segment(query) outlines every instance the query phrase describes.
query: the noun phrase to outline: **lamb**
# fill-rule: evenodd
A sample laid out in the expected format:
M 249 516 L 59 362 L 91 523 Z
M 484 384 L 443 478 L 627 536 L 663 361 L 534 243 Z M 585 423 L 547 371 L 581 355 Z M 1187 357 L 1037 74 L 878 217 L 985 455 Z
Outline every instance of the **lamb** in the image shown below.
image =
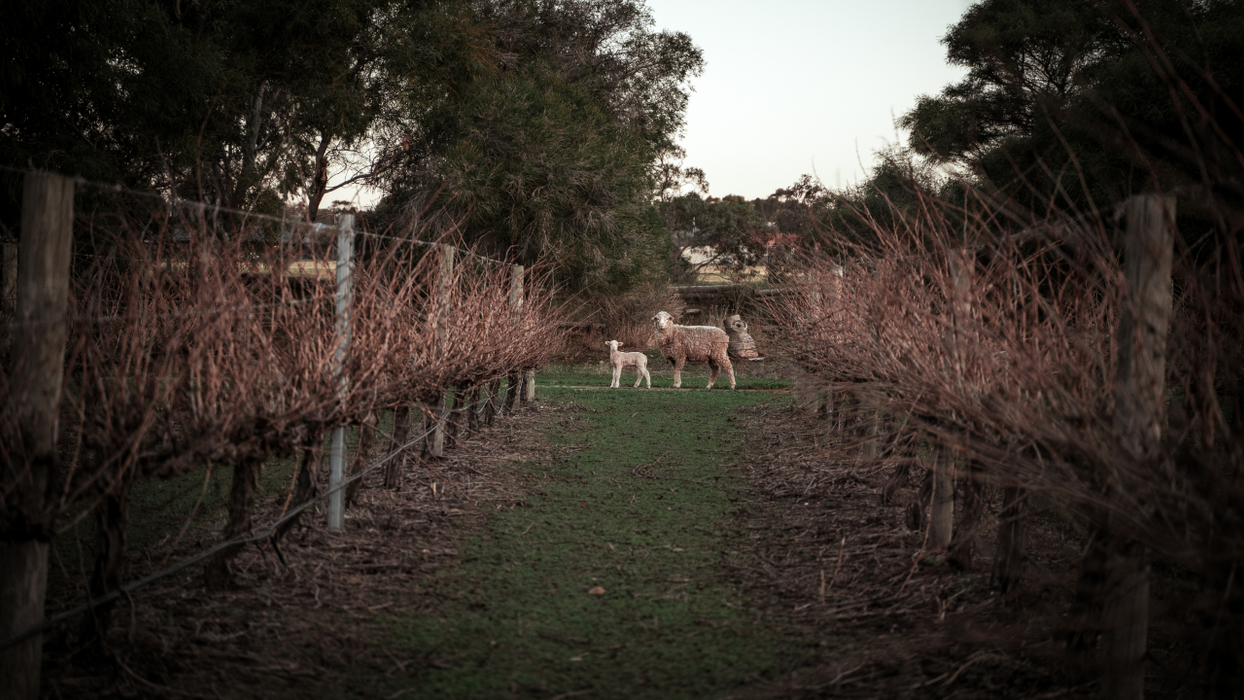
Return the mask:
M 735 389 L 735 379 L 732 365 L 728 356 L 729 336 L 720 328 L 705 326 L 681 326 L 673 323 L 673 316 L 661 310 L 653 317 L 658 345 L 664 357 L 674 365 L 674 388 L 681 388 L 681 370 L 688 360 L 695 362 L 707 362 L 713 373 L 706 388 L 711 389 L 723 367 L 730 378 L 731 389 Z
M 637 370 L 637 377 L 633 388 L 639 388 L 641 380 L 647 380 L 647 388 L 651 389 L 651 378 L 647 366 L 647 356 L 640 352 L 619 352 L 617 348 L 622 345 L 619 341 L 611 340 L 606 343 L 610 349 L 610 363 L 612 367 L 612 379 L 610 388 L 619 388 L 622 368 L 633 367 Z

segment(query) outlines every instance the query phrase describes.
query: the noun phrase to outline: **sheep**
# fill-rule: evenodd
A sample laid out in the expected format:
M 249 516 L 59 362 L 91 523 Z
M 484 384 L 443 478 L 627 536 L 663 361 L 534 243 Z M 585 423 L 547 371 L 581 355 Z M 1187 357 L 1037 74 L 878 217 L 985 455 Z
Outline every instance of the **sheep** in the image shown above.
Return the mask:
M 647 388 L 651 389 L 651 378 L 647 366 L 647 356 L 640 352 L 619 352 L 617 348 L 623 344 L 616 340 L 610 340 L 607 344 L 610 349 L 610 363 L 612 367 L 612 380 L 609 388 L 619 388 L 622 368 L 633 367 L 637 370 L 637 377 L 633 388 L 639 388 L 642 379 L 647 381 Z
M 742 320 L 740 315 L 736 314 L 727 318 L 723 323 L 723 327 L 729 337 L 729 343 L 728 356 L 734 359 L 742 359 L 750 361 L 758 361 L 764 359 L 759 355 L 755 341 L 748 332 L 748 324 Z
M 688 360 L 695 362 L 707 362 L 712 372 L 707 388 L 711 389 L 723 367 L 730 378 L 731 389 L 735 389 L 735 379 L 732 365 L 728 356 L 729 336 L 720 328 L 705 326 L 682 326 L 673 324 L 673 317 L 665 311 L 660 311 L 653 317 L 658 345 L 664 357 L 674 365 L 674 388 L 681 388 L 681 370 Z

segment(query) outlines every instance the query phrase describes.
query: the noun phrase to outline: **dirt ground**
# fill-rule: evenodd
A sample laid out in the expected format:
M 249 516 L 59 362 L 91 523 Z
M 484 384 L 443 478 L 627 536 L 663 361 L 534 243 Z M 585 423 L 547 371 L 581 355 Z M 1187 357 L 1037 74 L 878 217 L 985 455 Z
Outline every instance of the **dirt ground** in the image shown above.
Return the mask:
M 753 685 L 746 697 L 883 697 L 1032 698 L 1093 696 L 1097 691 L 1090 662 L 1066 654 L 1064 640 L 1079 536 L 1053 513 L 1034 519 L 1026 586 L 1004 599 L 989 586 L 992 528 L 986 527 L 973 566 L 960 570 L 936 559 L 919 559 L 923 535 L 905 526 L 905 504 L 915 497 L 916 477 L 899 492 L 896 505 L 882 505 L 881 490 L 893 466 L 864 469 L 827 458 L 821 418 L 794 415 L 788 402 L 740 412 L 734 423 L 751 437 L 746 473 L 755 490 L 736 519 L 740 548 L 726 563 L 729 574 L 758 610 L 819 643 L 802 669 Z M 370 476 L 340 535 L 325 532 L 323 512 L 311 513 L 276 551 L 251 547 L 237 559 L 235 587 L 220 593 L 205 593 L 197 566 L 146 587 L 115 610 L 106 659 L 82 658 L 74 625 L 47 636 L 43 695 L 55 698 L 112 697 L 138 698 L 354 697 L 350 682 L 360 674 L 394 674 L 412 662 L 436 667 L 438 658 L 400 661 L 384 645 L 391 618 L 435 609 L 446 594 L 443 573 L 455 565 L 460 546 L 492 511 L 521 506 L 523 483 L 507 465 L 551 459 L 561 449 L 542 438 L 541 425 L 577 420 L 575 406 L 538 402 L 457 445 L 435 467 L 408 459 L 402 492 L 382 489 L 379 472 Z M 1152 697 L 1192 697 L 1194 688 L 1181 682 L 1186 644 L 1163 620 L 1178 619 L 1177 594 L 1159 580 L 1154 593 L 1155 609 L 1176 611 L 1154 620 Z M 217 533 L 209 528 L 182 538 L 175 550 L 158 546 L 137 555 L 125 577 L 130 581 L 211 544 Z M 49 612 L 79 603 L 81 590 L 52 590 Z M 257 514 L 256 522 L 268 522 L 276 513 Z

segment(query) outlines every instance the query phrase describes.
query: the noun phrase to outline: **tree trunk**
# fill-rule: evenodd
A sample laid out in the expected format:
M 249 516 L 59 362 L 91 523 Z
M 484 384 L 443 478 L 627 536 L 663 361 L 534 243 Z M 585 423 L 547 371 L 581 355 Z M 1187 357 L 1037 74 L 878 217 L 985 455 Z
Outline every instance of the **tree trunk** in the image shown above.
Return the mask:
M 815 377 L 801 368 L 796 367 L 793 385 L 793 406 L 795 414 L 801 416 L 814 415 L 817 407 L 818 389 Z
M 480 429 L 480 414 L 481 402 L 483 394 L 483 386 L 478 384 L 471 388 L 469 396 L 467 420 L 467 427 L 470 432 L 474 433 L 478 433 Z
M 469 392 L 457 386 L 454 390 L 454 396 L 451 407 L 447 410 L 445 418 L 445 434 L 446 446 L 451 447 L 455 446 L 462 423 L 464 407 Z
M 486 425 L 491 427 L 494 423 L 497 411 L 500 406 L 500 379 L 494 379 L 488 383 L 488 397 L 484 413 L 484 420 Z
M 508 381 L 508 388 L 506 396 L 506 408 L 510 414 L 516 413 L 519 403 L 520 385 L 522 376 L 520 372 L 513 372 L 507 375 Z
M 359 474 L 366 468 L 374 438 L 375 431 L 378 420 L 378 413 L 373 410 L 368 412 L 359 429 L 359 435 L 358 448 L 349 473 L 350 477 Z M 347 506 L 353 505 L 362 486 L 363 480 L 360 478 L 350 484 L 347 488 L 346 502 Z
M 97 531 L 97 550 L 89 590 L 91 598 L 97 599 L 120 587 L 120 569 L 125 553 L 126 531 L 128 523 L 128 483 L 121 494 L 105 496 L 96 509 Z M 100 659 L 104 657 L 106 646 L 105 640 L 115 601 L 110 601 L 90 610 L 84 615 L 80 629 L 80 635 L 85 647 L 81 653 L 88 659 Z
M 954 565 L 963 569 L 970 569 L 979 541 L 979 530 L 982 519 L 985 503 L 983 484 L 980 478 L 979 470 L 970 465 L 965 476 L 963 506 L 959 523 L 952 540 L 948 560 Z
M 396 451 L 406 444 L 411 410 L 410 405 L 401 405 L 394 410 L 394 423 L 393 434 L 390 446 L 389 453 Z M 385 488 L 398 490 L 402 488 L 404 472 L 405 453 L 393 457 L 385 466 Z
M 71 179 L 45 173 L 27 174 L 23 194 L 15 321 L 22 332 L 12 333 L 9 372 L 9 404 L 1 443 L 10 455 L 0 479 L 0 489 L 11 525 L 0 543 L 0 641 L 14 637 L 43 621 L 46 590 L 48 545 L 54 514 L 49 511 L 50 492 L 59 463 L 56 443 L 63 379 L 69 293 L 69 270 L 71 253 L 74 186 Z M 35 700 L 39 695 L 43 635 L 35 635 L 0 652 L 0 697 L 9 700 Z
M 321 139 L 315 155 L 311 185 L 308 189 L 308 222 L 314 222 L 318 214 L 318 210 L 327 191 L 328 183 L 328 163 L 326 153 L 332 138 L 326 134 L 321 134 Z
M 953 473 L 955 454 L 952 450 L 940 446 L 936 451 L 933 465 L 932 494 L 927 545 L 927 549 L 941 549 L 947 547 L 952 540 L 954 512 L 954 492 L 955 486 Z
M 1004 594 L 1008 593 L 1016 587 L 1021 579 L 1026 555 L 1026 529 L 1023 518 L 1026 493 L 1024 489 L 1014 486 L 1009 486 L 1004 489 L 997 550 L 993 573 L 994 585 Z
M 305 503 L 317 494 L 318 476 L 322 463 L 325 437 L 323 431 L 313 431 L 302 446 L 302 457 L 296 480 L 292 501 L 295 506 Z M 293 518 L 280 526 L 274 534 L 274 539 L 278 541 L 294 528 L 302 516 Z
M 233 476 L 228 508 L 229 520 L 222 536 L 225 541 L 236 539 L 248 533 L 251 529 L 258 472 L 264 461 L 263 457 L 247 456 L 233 467 Z M 223 549 L 209 561 L 205 568 L 205 583 L 208 590 L 220 590 L 228 586 L 232 581 L 232 573 L 230 563 L 244 547 L 240 544 L 236 544 Z
M 424 441 L 423 455 L 435 459 L 443 458 L 445 443 L 446 394 L 442 391 L 439 398 L 425 405 L 424 420 L 424 432 L 428 434 Z

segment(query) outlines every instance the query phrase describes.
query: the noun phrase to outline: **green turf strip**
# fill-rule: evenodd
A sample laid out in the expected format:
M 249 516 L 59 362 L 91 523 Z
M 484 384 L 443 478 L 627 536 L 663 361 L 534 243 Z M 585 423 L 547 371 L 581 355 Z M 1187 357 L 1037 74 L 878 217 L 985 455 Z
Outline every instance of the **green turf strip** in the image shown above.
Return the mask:
M 462 566 L 447 574 L 442 590 L 457 591 L 457 598 L 436 615 L 398 622 L 403 654 L 419 660 L 390 680 L 393 692 L 407 689 L 412 696 L 453 698 L 582 696 L 600 698 L 695 698 L 719 696 L 759 678 L 771 677 L 792 665 L 784 642 L 768 632 L 738 591 L 724 584 L 718 566 L 736 544 L 727 525 L 744 486 L 736 462 L 742 438 L 728 423 L 738 407 L 772 399 L 765 394 L 696 389 L 682 391 L 542 389 L 543 401 L 574 401 L 587 408 L 587 430 L 550 435 L 556 444 L 588 445 L 555 463 L 517 465 L 531 491 L 527 507 L 492 514 L 484 531 L 466 545 Z

